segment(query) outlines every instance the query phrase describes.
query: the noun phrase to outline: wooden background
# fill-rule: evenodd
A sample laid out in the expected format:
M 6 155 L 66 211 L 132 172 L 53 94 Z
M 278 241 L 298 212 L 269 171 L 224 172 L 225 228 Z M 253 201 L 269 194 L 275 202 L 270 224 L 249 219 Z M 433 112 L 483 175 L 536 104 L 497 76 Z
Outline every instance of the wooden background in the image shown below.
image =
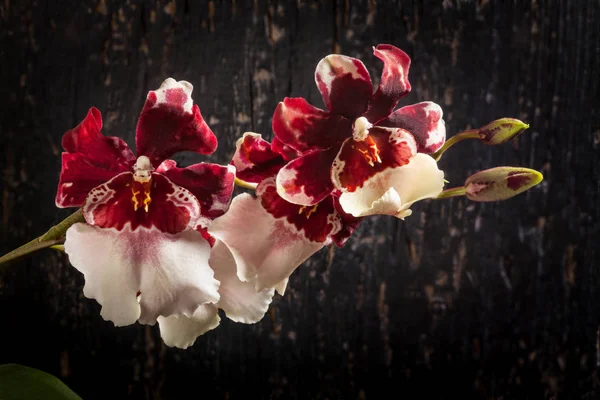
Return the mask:
M 285 96 L 303 96 L 315 105 L 323 105 L 313 80 L 314 66 L 326 55 L 334 51 L 361 58 L 376 78 L 381 67 L 370 48 L 379 43 L 393 43 L 406 51 L 414 60 L 409 74 L 414 90 L 402 104 L 431 99 L 443 106 L 449 135 L 509 115 L 531 123 L 530 130 L 513 142 L 496 148 L 468 142 L 455 147 L 440 163 L 451 183 L 459 183 L 472 172 L 498 165 L 520 165 L 542 170 L 546 181 L 527 194 L 499 204 L 470 203 L 464 199 L 420 203 L 405 222 L 385 217 L 368 218 L 343 249 L 324 249 L 297 270 L 284 297 L 276 298 L 268 315 L 258 325 L 240 325 L 226 320 L 185 352 L 163 346 L 156 327 L 135 326 L 115 328 L 100 317 L 98 304 L 82 296 L 83 279 L 63 255 L 47 250 L 0 271 L 0 363 L 16 362 L 42 369 L 60 377 L 85 399 L 199 399 L 414 399 L 599 399 L 600 285 L 599 260 L 600 174 L 600 3 L 596 1 L 415 0 L 411 1 L 215 1 L 5 0 L 0 3 L 0 216 L 0 254 L 38 235 L 71 212 L 53 207 L 60 166 L 60 135 L 81 121 L 91 105 L 102 110 L 106 135 L 120 135 L 133 145 L 135 123 L 146 94 L 168 76 L 193 82 L 195 100 L 219 139 L 219 149 L 210 161 L 228 163 L 237 137 L 250 129 L 271 138 L 270 119 L 276 103 Z M 208 158 L 185 153 L 177 159 L 185 165 Z

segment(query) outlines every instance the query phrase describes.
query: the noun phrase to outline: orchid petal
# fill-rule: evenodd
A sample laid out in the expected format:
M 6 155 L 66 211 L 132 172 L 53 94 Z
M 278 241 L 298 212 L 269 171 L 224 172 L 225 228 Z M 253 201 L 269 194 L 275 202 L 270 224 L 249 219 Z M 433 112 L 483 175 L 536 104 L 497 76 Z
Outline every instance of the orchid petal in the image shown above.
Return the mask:
M 62 166 L 59 183 L 56 196 L 56 203 L 57 207 L 78 207 L 83 205 L 88 194 L 93 188 L 106 182 L 120 173 L 97 167 L 90 163 L 87 157 L 80 153 L 68 153 L 64 152 L 62 155 Z
M 194 164 L 185 168 L 178 168 L 174 160 L 166 160 L 157 168 L 157 172 L 165 176 L 176 185 L 185 188 L 191 192 L 199 202 L 201 214 L 206 217 L 212 219 L 221 215 L 226 212 L 230 202 L 234 187 L 235 176 L 235 167 L 231 166 L 222 166 L 217 164 L 207 163 L 202 163 Z
M 112 230 L 105 230 L 81 223 L 76 223 L 66 231 L 65 251 L 69 257 L 70 263 L 85 276 L 84 294 L 87 298 L 94 299 L 102 306 L 101 315 L 105 320 L 111 321 L 117 326 L 125 326 L 135 323 L 140 315 L 141 309 L 137 299 L 137 294 L 139 290 L 139 271 L 126 242 L 121 241 L 122 236 Z
M 374 49 L 374 55 L 380 59 L 384 64 L 381 78 L 379 86 L 376 92 L 370 101 L 368 110 L 365 114 L 365 117 L 374 124 L 378 121 L 388 116 L 396 106 L 399 100 L 411 91 L 411 86 L 408 79 L 408 74 L 411 60 L 407 54 L 394 46 L 386 44 L 380 44 Z
M 275 152 L 281 155 L 285 159 L 283 160 L 289 161 L 298 157 L 301 155 L 301 152 L 284 143 L 275 136 L 271 143 L 271 149 Z
M 274 287 L 275 291 L 280 295 L 282 296 L 284 295 L 287 288 L 287 286 L 289 282 L 289 277 L 281 281 L 277 284 Z
M 102 119 L 100 111 L 92 106 L 82 122 L 74 128 L 68 131 L 63 135 L 62 142 L 62 147 L 69 153 L 79 153 L 87 159 L 87 162 L 95 168 L 110 171 L 117 173 L 129 170 L 135 161 L 135 157 L 133 153 L 126 143 L 121 138 L 103 136 L 101 132 L 102 124 Z
M 65 249 L 73 266 L 84 274 L 86 282 L 84 288 L 85 297 L 96 299 L 103 306 L 101 314 L 105 319 L 113 321 L 117 326 L 132 324 L 137 318 L 141 323 L 153 324 L 159 315 L 166 316 L 177 314 L 191 316 L 200 304 L 215 303 L 219 300 L 218 288 L 220 283 L 213 277 L 213 271 L 208 264 L 210 247 L 198 232 L 187 231 L 174 235 L 144 228 L 133 231 L 128 227 L 121 231 L 100 228 L 77 222 L 66 233 Z
M 264 179 L 275 175 L 279 170 L 286 163 L 282 155 L 272 150 L 270 143 L 264 140 L 260 134 L 250 132 L 246 132 L 236 143 L 236 150 L 232 159 L 231 164 L 236 168 L 236 176 L 243 181 L 253 183 L 259 183 Z
M 340 249 L 358 227 L 363 218 L 357 218 L 343 210 L 339 202 L 339 197 L 332 196 L 333 203 L 335 210 L 340 218 L 341 224 L 341 228 L 337 232 L 332 234 L 331 237 L 334 242 Z
M 198 307 L 192 316 L 188 317 L 181 315 L 172 315 L 168 317 L 158 317 L 158 322 L 162 339 L 167 346 L 185 349 L 193 345 L 197 338 L 207 332 L 217 327 L 220 322 L 220 318 L 218 314 L 218 308 L 213 304 L 206 304 Z
M 370 76 L 364 65 L 360 60 L 350 57 L 342 55 L 333 54 L 324 58 L 318 63 L 315 73 L 315 80 L 326 106 L 331 113 L 340 115 L 348 119 L 352 120 L 362 115 L 367 109 L 373 90 Z
M 337 148 L 332 148 L 327 150 L 315 150 L 291 161 L 278 171 L 277 178 L 277 190 L 280 196 L 291 203 L 308 206 L 316 204 L 331 194 L 333 188 L 333 184 L 328 173 L 330 169 L 337 152 Z
M 224 310 L 228 318 L 236 322 L 247 323 L 255 323 L 262 319 L 267 311 L 274 294 L 274 289 L 268 288 L 260 291 L 256 291 L 254 282 L 247 282 L 241 281 L 237 275 L 236 261 L 227 246 L 222 241 L 217 241 L 211 251 L 211 255 L 209 263 L 215 272 L 215 277 L 220 283 L 219 292 L 221 297 L 217 306 Z
M 273 287 L 282 288 L 284 282 L 299 265 L 329 242 L 329 235 L 340 230 L 338 215 L 334 213 L 332 204 L 325 202 L 317 208 L 302 207 L 286 202 L 277 195 L 273 178 L 262 182 L 257 188 L 258 199 L 248 194 L 242 194 L 234 198 L 228 212 L 213 222 L 209 229 L 209 233 L 226 244 L 235 259 L 239 278 L 243 281 L 256 282 L 256 290 Z M 253 223 L 247 222 L 250 217 Z
M 330 243 L 329 236 L 334 234 L 341 229 L 339 216 L 334 205 L 334 200 L 333 196 L 329 196 L 317 204 L 310 206 L 304 206 L 291 203 L 287 201 L 279 195 L 276 187 L 276 183 L 274 177 L 263 181 L 256 189 L 256 195 L 260 198 L 262 206 L 266 211 L 276 218 L 283 218 L 287 224 L 291 224 L 297 231 L 301 231 L 305 237 L 312 241 Z
M 380 126 L 394 127 L 404 129 L 410 132 L 414 137 L 418 147 L 418 151 L 424 153 L 429 154 L 435 152 L 445 143 L 446 133 L 445 123 L 443 119 L 443 112 L 440 106 L 432 102 L 422 102 L 398 109 L 387 118 L 379 123 Z
M 101 132 L 102 120 L 100 112 L 95 108 L 91 108 L 83 121 L 76 127 L 64 134 L 62 144 L 66 151 L 62 155 L 62 166 L 55 204 L 59 207 L 67 207 L 82 206 L 90 190 L 99 185 L 109 180 L 121 172 L 128 171 L 135 161 L 135 157 L 125 142 L 120 138 L 103 136 Z
M 135 230 L 139 227 L 155 228 L 162 232 L 177 233 L 189 228 L 193 229 L 197 226 L 200 216 L 200 204 L 191 192 L 173 183 L 166 177 L 156 173 L 151 173 L 151 180 L 144 182 L 137 181 L 132 173 L 126 172 L 91 190 L 86 199 L 83 209 L 85 219 L 90 224 L 105 228 L 114 228 L 120 231 L 129 226 L 131 230 Z
M 216 137 L 204 120 L 197 105 L 193 105 L 193 101 L 191 95 L 193 87 L 188 81 L 176 81 L 170 77 L 162 83 L 159 89 L 149 92 L 146 101 L 139 118 L 136 130 L 136 143 L 138 155 L 146 155 L 151 159 L 154 166 L 158 166 L 161 162 L 180 151 L 191 151 L 209 155 L 216 150 L 217 144 Z
M 343 144 L 333 164 L 331 171 L 331 178 L 336 188 L 344 192 L 351 192 L 362 186 L 366 181 L 378 173 L 387 169 L 401 166 L 407 164 L 412 156 L 416 153 L 416 144 L 411 134 L 402 129 L 391 128 L 371 127 L 361 140 L 350 138 Z
M 439 169 L 434 159 L 426 154 L 418 153 L 406 164 L 398 167 L 386 169 L 372 176 L 359 188 L 352 192 L 342 193 L 339 200 L 342 207 L 345 211 L 356 217 L 378 214 L 392 215 L 402 219 L 411 214 L 410 206 L 415 202 L 423 199 L 437 197 L 442 190 L 444 183 L 444 173 Z
M 351 134 L 351 121 L 339 115 L 329 113 L 310 105 L 304 98 L 286 98 L 278 104 L 273 116 L 272 128 L 276 138 L 294 149 L 302 152 L 315 149 L 326 149 L 337 143 L 341 142 Z
M 141 314 L 138 322 L 145 324 L 153 324 L 159 316 L 168 316 L 174 314 L 182 314 L 190 318 L 199 305 L 210 303 L 217 303 L 220 297 L 218 291 L 219 283 L 214 277 L 214 272 L 209 265 L 210 245 L 202 238 L 201 234 L 195 231 L 185 231 L 176 235 L 151 233 L 142 243 L 147 253 L 151 253 L 144 262 L 143 269 L 140 279 L 140 298 Z

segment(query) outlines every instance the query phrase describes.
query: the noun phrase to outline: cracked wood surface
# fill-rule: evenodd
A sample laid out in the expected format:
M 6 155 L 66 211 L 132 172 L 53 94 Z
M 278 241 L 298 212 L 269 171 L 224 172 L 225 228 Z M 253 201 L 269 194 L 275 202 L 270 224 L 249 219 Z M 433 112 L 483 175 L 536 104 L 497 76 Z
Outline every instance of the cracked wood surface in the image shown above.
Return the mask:
M 0 156 L 3 164 L 0 185 L 0 254 L 38 235 L 70 212 L 54 208 L 63 132 L 79 123 L 91 105 L 102 110 L 106 135 L 119 135 L 132 145 L 136 120 L 148 90 L 156 88 L 168 75 L 194 83 L 194 99 L 219 139 L 219 150 L 210 159 L 186 153 L 177 159 L 184 164 L 200 161 L 229 162 L 236 139 L 249 130 L 271 137 L 270 118 L 277 102 L 287 96 L 302 96 L 314 105 L 323 105 L 313 79 L 316 62 L 333 51 L 361 58 L 376 80 L 381 68 L 370 47 L 379 43 L 393 43 L 412 56 L 410 79 L 414 90 L 401 104 L 431 99 L 443 106 L 449 135 L 508 115 L 532 124 L 527 133 L 499 148 L 461 142 L 440 163 L 452 185 L 475 171 L 498 165 L 519 165 L 542 170 L 546 182 L 526 194 L 499 204 L 479 204 L 460 199 L 420 203 L 405 222 L 386 217 L 368 218 L 343 249 L 325 248 L 293 273 L 286 296 L 277 298 L 261 323 L 247 326 L 224 320 L 219 328 L 199 338 L 194 347 L 183 352 L 163 346 L 156 327 L 132 326 L 118 329 L 101 319 L 97 303 L 82 297 L 83 278 L 61 254 L 44 251 L 0 273 L 0 363 L 17 362 L 56 374 L 85 399 L 127 398 L 142 399 L 168 398 L 378 399 L 391 390 L 394 398 L 592 399 L 600 396 L 597 366 L 600 361 L 599 251 L 600 211 L 600 38 L 598 1 L 419 0 L 415 1 L 215 1 L 5 0 L 0 3 Z

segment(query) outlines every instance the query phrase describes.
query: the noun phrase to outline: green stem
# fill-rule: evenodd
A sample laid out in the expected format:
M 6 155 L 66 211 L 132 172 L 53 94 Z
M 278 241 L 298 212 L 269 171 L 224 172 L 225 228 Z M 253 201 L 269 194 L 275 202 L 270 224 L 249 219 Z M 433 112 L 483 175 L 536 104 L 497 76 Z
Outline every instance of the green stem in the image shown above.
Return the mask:
M 36 238 L 24 245 L 23 245 L 1 257 L 0 258 L 0 265 L 17 259 L 41 249 L 51 247 L 60 244 L 64 243 L 64 239 L 59 239 L 40 241 L 40 238 Z
M 50 240 L 59 238 L 65 235 L 66 232 L 69 227 L 78 222 L 85 222 L 81 208 L 74 213 L 69 216 L 58 224 L 49 229 L 46 233 L 39 238 L 40 241 Z
M 66 230 L 77 222 L 85 222 L 81 209 L 51 228 L 43 235 L 35 239 L 0 257 L 0 265 L 17 259 L 41 249 L 64 244 Z
M 436 198 L 437 199 L 452 198 L 450 197 L 464 196 L 466 192 L 466 188 L 463 186 L 459 187 L 458 187 L 447 189 L 441 192 Z
M 464 140 L 471 139 L 479 139 L 481 138 L 477 130 L 468 130 L 455 135 L 448 139 L 440 149 L 431 155 L 436 161 L 436 162 L 440 160 L 443 153 L 449 148 L 455 144 Z
M 244 181 L 236 177 L 235 180 L 235 185 L 245 188 L 251 189 L 254 190 L 256 189 L 257 185 L 256 183 L 252 183 Z

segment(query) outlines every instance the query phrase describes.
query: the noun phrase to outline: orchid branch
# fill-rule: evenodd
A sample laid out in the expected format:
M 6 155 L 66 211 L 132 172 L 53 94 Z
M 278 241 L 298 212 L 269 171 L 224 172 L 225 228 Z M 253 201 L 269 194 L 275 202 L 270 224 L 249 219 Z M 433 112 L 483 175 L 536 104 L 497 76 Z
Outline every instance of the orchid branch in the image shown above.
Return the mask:
M 81 208 L 79 210 L 72 214 L 62 221 L 48 230 L 46 233 L 35 239 L 0 257 L 0 265 L 10 262 L 25 256 L 41 249 L 50 248 L 61 249 L 60 245 L 64 243 L 66 231 L 74 224 L 78 222 L 85 222 Z

